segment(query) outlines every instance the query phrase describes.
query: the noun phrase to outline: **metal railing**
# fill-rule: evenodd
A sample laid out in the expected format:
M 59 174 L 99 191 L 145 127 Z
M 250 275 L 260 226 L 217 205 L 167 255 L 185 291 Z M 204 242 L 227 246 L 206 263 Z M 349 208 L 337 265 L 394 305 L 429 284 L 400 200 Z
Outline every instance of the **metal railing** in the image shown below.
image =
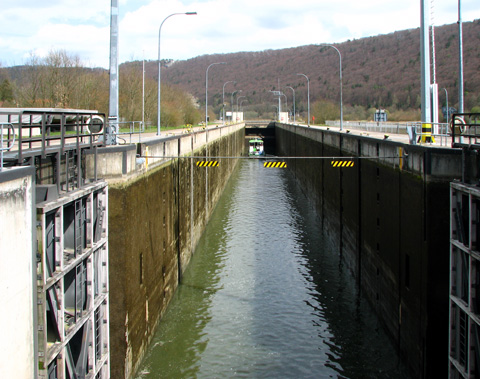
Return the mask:
M 375 132 L 395 134 L 407 134 L 407 128 L 415 123 L 410 122 L 385 122 L 363 121 L 344 121 L 342 126 L 346 129 L 356 129 L 371 132 Z M 340 127 L 340 121 L 330 121 L 328 120 L 324 123 L 328 126 L 336 127 Z
M 11 150 L 15 143 L 15 130 L 13 124 L 9 123 L 0 123 L 0 171 L 4 170 L 3 169 L 3 157 L 4 151 L 8 151 Z M 5 125 L 8 129 L 7 134 L 7 139 L 8 140 L 4 141 L 4 131 Z M 4 144 L 7 143 L 6 147 Z M 11 129 L 11 134 L 10 132 Z
M 10 125 L 7 135 L 10 141 L 10 135 L 15 136 L 7 154 L 2 151 L 2 167 L 7 165 L 11 166 L 32 165 L 51 165 L 44 184 L 56 184 L 59 191 L 63 185 L 66 191 L 84 186 L 85 180 L 85 173 L 84 150 L 94 150 L 105 145 L 106 138 L 105 115 L 94 111 L 83 111 L 55 109 L 19 109 L 13 108 L 0 110 L 0 123 Z M 96 164 L 95 169 L 94 180 L 96 180 Z M 43 184 L 41 179 L 38 184 Z
M 446 123 L 429 123 L 413 122 L 408 124 L 407 131 L 409 135 L 410 144 L 431 144 L 435 143 L 441 146 L 448 146 L 451 140 L 451 134 L 449 130 L 449 125 Z M 413 133 L 410 131 L 413 130 Z
M 426 143 L 430 144 L 434 143 L 441 146 L 448 146 L 452 139 L 450 128 L 448 123 L 433 123 L 411 122 L 380 122 L 358 121 L 345 121 L 343 125 L 347 129 L 354 129 L 368 132 L 372 132 L 392 134 L 407 134 L 409 137 L 409 144 L 421 144 Z M 339 126 L 339 121 L 327 121 L 325 125 L 332 126 Z M 424 130 L 429 130 L 428 133 Z M 426 127 L 428 124 L 428 129 Z
M 125 138 L 120 137 L 122 136 L 129 136 L 129 143 L 132 143 L 132 136 L 137 134 L 140 142 L 141 140 L 141 136 L 145 131 L 145 124 L 141 121 L 123 121 L 121 122 L 110 123 L 110 125 L 115 126 L 115 130 L 118 130 L 115 134 L 117 137 L 117 139 L 122 139 L 124 144 L 127 143 Z M 119 132 L 120 128 L 125 129 L 127 125 L 130 130 L 127 132 Z
M 449 125 L 452 135 L 452 147 L 464 147 L 468 146 L 476 148 L 480 148 L 480 113 L 456 113 L 452 115 L 451 123 Z
M 97 122 L 100 118 L 105 119 L 105 115 L 91 111 L 25 110 L 20 110 L 16 111 L 0 111 L 0 120 L 13 125 L 17 136 L 17 142 L 11 151 L 15 151 L 18 155 L 17 158 L 19 162 L 32 153 L 38 154 L 38 150 L 44 158 L 48 150 L 53 148 L 56 149 L 60 148 L 63 154 L 67 148 L 85 146 L 92 148 L 95 146 L 103 146 L 105 138 L 105 128 Z M 96 130 L 91 126 L 100 128 Z

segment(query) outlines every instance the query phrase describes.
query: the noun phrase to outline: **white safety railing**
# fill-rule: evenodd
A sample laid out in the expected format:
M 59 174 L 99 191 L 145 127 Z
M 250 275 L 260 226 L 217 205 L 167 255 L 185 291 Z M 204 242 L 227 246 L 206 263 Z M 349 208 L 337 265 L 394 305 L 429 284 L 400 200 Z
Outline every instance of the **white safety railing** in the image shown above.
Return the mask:
M 434 143 L 441 146 L 447 146 L 451 141 L 451 131 L 448 123 L 433 123 L 411 122 L 380 122 L 358 121 L 344 121 L 343 125 L 344 129 L 354 129 L 369 132 L 373 132 L 393 134 L 408 134 L 410 144 Z M 339 121 L 326 121 L 326 126 L 340 127 Z
M 127 143 L 126 139 L 120 136 L 129 136 L 130 142 L 128 143 L 132 143 L 132 135 L 138 135 L 141 142 L 141 136 L 145 131 L 145 124 L 141 121 L 121 121 L 119 122 L 112 122 L 108 123 L 115 129 L 114 135 L 116 140 L 118 136 L 118 138 L 122 140 L 122 144 Z M 119 129 L 125 129 L 128 127 L 129 131 L 125 131 L 123 132 Z M 115 144 L 119 142 L 115 141 Z
M 407 128 L 410 139 L 410 144 L 422 144 L 427 143 L 432 144 L 434 143 L 441 146 L 448 146 L 451 142 L 451 131 L 448 123 L 426 123 L 417 122 L 413 123 L 410 123 L 409 127 L 413 127 L 415 132 L 414 137 Z

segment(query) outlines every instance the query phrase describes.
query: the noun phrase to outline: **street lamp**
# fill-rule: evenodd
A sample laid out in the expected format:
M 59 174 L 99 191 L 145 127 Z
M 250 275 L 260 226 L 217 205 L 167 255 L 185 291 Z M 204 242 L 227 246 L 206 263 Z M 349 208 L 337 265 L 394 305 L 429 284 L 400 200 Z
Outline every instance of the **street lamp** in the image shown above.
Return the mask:
M 222 102 L 223 114 L 223 122 L 225 125 L 225 99 L 224 101 L 225 95 L 225 88 L 226 84 L 231 83 L 237 84 L 236 83 L 236 81 L 228 81 L 224 83 L 223 88 Z
M 242 113 L 243 111 L 243 103 L 248 100 L 245 100 L 247 99 L 243 100 L 240 102 L 240 107 Z
M 292 90 L 293 92 L 293 114 L 294 118 L 293 122 L 295 125 L 296 120 L 295 122 L 295 92 L 294 88 L 293 88 L 289 86 L 285 87 L 288 88 Z
M 341 54 L 340 52 L 335 46 L 331 45 L 321 45 L 319 46 L 331 47 L 335 49 L 339 55 L 340 64 L 339 62 L 340 74 L 339 73 L 340 78 L 340 113 L 341 111 L 340 119 L 341 117 L 340 124 L 340 131 L 344 130 L 343 129 L 343 92 L 342 87 L 343 89 L 342 78 L 342 67 Z
M 207 130 L 208 124 L 208 72 L 211 66 L 212 67 L 214 65 L 226 64 L 226 62 L 217 62 L 209 65 L 206 70 L 206 109 L 205 122 L 205 126 Z
M 308 116 L 307 125 L 310 126 L 309 124 L 310 122 L 310 97 L 309 82 L 309 78 L 304 74 L 300 73 L 296 75 L 304 76 L 307 80 L 307 84 L 308 102 Z
M 178 15 L 197 15 L 197 12 L 186 12 L 184 13 L 174 13 L 168 16 L 164 19 L 160 25 L 159 29 L 158 48 L 158 95 L 157 118 L 157 123 L 158 121 L 157 129 L 157 133 L 158 137 L 160 135 L 161 115 L 161 71 L 160 44 L 161 30 L 164 23 L 167 19 L 173 16 Z
M 282 91 L 281 95 L 285 97 L 285 108 L 288 113 L 288 103 L 286 93 L 285 95 Z M 288 117 L 287 118 L 288 120 Z
M 237 103 L 237 114 L 239 111 L 239 99 L 247 97 L 245 96 L 238 96 L 236 101 Z
M 280 91 L 278 91 L 270 90 L 270 91 L 274 96 L 278 96 L 278 117 L 277 121 L 282 121 L 280 120 L 281 108 L 281 96 L 284 94 Z
M 238 90 L 233 92 L 232 92 L 231 96 L 231 100 L 232 114 L 232 122 L 233 120 L 234 107 L 233 98 L 234 94 L 238 92 L 242 92 L 242 90 Z

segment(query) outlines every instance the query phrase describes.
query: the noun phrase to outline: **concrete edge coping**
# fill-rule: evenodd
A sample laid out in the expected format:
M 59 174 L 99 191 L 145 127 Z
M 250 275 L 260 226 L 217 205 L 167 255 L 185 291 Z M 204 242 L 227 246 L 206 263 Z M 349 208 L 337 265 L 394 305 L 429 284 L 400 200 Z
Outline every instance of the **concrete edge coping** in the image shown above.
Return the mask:
M 31 166 L 17 167 L 19 166 L 15 167 L 4 167 L 0 173 L 0 183 L 3 183 L 22 178 L 28 176 L 34 176 L 35 174 L 35 167 Z

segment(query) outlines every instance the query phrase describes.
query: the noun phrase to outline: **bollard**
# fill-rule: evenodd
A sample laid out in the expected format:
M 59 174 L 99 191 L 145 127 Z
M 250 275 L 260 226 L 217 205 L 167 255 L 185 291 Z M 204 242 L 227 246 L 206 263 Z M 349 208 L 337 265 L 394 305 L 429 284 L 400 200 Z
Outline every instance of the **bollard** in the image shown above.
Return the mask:
M 418 141 L 422 143 L 435 143 L 434 138 L 432 135 L 432 125 L 429 123 L 422 123 L 422 132 L 421 137 L 419 137 Z

